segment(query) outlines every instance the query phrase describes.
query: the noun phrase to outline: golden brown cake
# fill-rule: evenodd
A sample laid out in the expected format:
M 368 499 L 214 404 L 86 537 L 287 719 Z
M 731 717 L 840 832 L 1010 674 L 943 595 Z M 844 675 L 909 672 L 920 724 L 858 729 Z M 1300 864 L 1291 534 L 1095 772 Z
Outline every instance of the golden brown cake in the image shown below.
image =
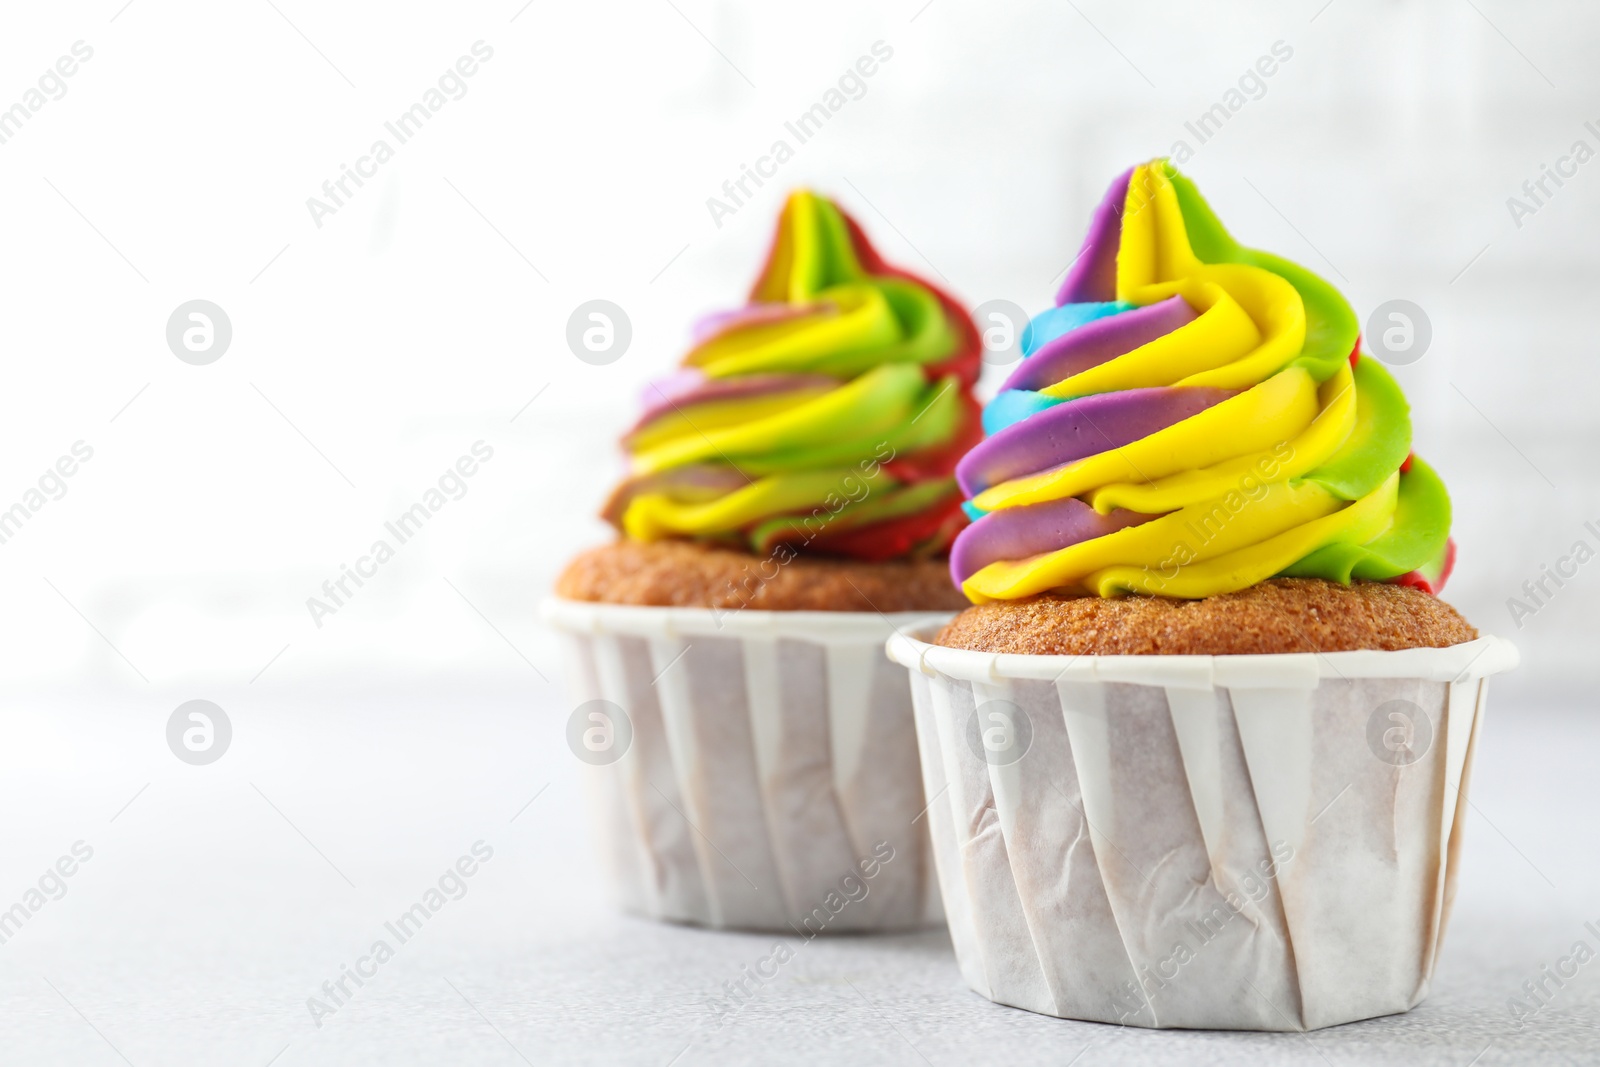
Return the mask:
M 1321 579 L 1278 578 L 1236 592 L 1195 600 L 1138 595 L 1116 599 L 1044 595 L 1018 601 L 1000 601 L 969 608 L 943 628 L 934 643 L 949 647 L 996 653 L 1055 655 L 1228 655 L 1438 648 L 1476 639 L 1480 634 L 1451 606 L 1421 590 L 1387 583 L 1358 581 L 1348 587 Z
M 760 559 L 746 552 L 677 541 L 646 543 L 620 541 L 580 553 L 567 567 L 557 581 L 556 594 L 564 599 L 629 605 L 772 610 L 895 612 L 958 610 L 967 604 L 966 597 L 951 585 L 946 560 L 894 560 L 878 562 L 796 556 L 780 564 L 783 555 Z

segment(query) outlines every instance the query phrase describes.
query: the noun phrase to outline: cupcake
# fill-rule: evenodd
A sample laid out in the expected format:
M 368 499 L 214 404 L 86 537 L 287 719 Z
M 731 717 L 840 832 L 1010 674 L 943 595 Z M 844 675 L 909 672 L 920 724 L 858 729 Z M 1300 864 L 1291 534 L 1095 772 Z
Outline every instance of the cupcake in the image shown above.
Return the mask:
M 578 756 L 592 765 L 606 856 L 623 907 L 646 916 L 713 926 L 815 933 L 915 927 L 939 918 L 926 835 L 911 706 L 902 671 L 883 657 L 883 641 L 895 628 L 944 619 L 968 602 L 948 581 L 948 550 L 967 520 L 954 464 L 982 436 L 981 413 L 971 393 L 982 349 L 974 324 L 950 296 L 881 260 L 854 220 L 826 198 L 802 190 L 787 199 L 765 264 L 744 306 L 703 319 L 677 372 L 647 387 L 638 419 L 622 438 L 629 471 L 602 509 L 620 539 L 580 555 L 561 575 L 545 618 L 573 636 L 577 706 L 567 734 Z
M 1112 184 L 1053 306 L 1029 323 L 1022 359 L 982 414 L 987 437 L 957 465 L 971 523 L 954 541 L 950 572 L 973 604 L 951 622 L 890 639 L 890 656 L 910 668 L 930 827 L 947 918 L 964 979 L 990 1000 L 1060 1017 L 1157 1027 L 1302 1031 L 1407 1010 L 1426 996 L 1451 900 L 1470 763 L 1490 675 L 1516 665 L 1514 647 L 1479 633 L 1437 596 L 1453 564 L 1449 499 L 1438 475 L 1413 454 L 1405 397 L 1381 365 L 1360 353 L 1356 316 L 1335 289 L 1302 267 L 1235 243 L 1188 180 L 1163 159 L 1127 171 Z

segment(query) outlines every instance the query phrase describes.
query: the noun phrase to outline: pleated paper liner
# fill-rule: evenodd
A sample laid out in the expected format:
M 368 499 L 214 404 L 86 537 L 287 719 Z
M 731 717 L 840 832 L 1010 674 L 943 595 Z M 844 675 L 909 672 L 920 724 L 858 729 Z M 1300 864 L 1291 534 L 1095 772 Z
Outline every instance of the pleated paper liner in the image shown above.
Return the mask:
M 571 640 L 570 673 L 576 711 L 567 736 L 588 769 L 598 837 L 619 906 L 641 916 L 713 927 L 811 934 L 913 929 L 941 921 L 929 845 L 911 702 L 904 670 L 884 657 L 884 640 L 894 629 L 943 621 L 943 613 L 786 612 L 621 606 L 554 599 L 544 604 L 544 618 Z
M 1493 636 L 1445 649 L 1215 657 L 994 655 L 932 646 L 926 627 L 889 640 L 889 656 L 910 669 L 929 823 L 947 919 L 963 977 L 974 990 L 999 1003 L 1066 1018 L 1145 1026 L 1285 1031 L 1307 1030 L 1409 1010 L 1426 997 L 1452 899 L 1471 759 L 1485 707 L 1487 677 L 1516 666 L 1516 648 Z

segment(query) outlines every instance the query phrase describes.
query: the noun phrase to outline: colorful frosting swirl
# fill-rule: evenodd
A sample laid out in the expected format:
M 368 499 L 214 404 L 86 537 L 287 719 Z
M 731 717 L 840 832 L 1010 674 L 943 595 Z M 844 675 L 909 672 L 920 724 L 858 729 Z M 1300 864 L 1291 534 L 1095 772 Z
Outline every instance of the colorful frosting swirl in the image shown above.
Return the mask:
M 1434 591 L 1446 578 L 1452 558 L 1449 497 L 1436 473 L 1410 454 L 1411 427 L 1406 399 L 1382 365 L 1360 356 L 1357 318 L 1336 289 L 1298 265 L 1236 244 L 1191 183 L 1163 159 L 1120 175 L 1106 195 L 1052 308 L 1033 319 L 1024 335 L 1024 358 L 983 413 L 986 438 L 960 462 L 957 473 L 973 521 L 951 550 L 952 576 L 974 602 L 1022 598 L 1047 591 L 1112 596 L 1134 592 L 1197 599 L 1241 589 L 1276 575 L 1400 581 Z
M 982 436 L 979 406 L 971 395 L 981 348 L 975 327 L 959 305 L 929 284 L 885 264 L 850 217 L 827 199 L 800 190 L 787 199 L 768 259 L 746 306 L 702 320 L 680 371 L 647 387 L 642 416 L 622 441 L 631 459 L 631 476 L 616 490 L 602 514 L 627 536 L 640 542 L 679 537 L 728 544 L 765 555 L 780 547 L 873 560 L 943 554 L 967 522 L 953 472 L 958 458 Z

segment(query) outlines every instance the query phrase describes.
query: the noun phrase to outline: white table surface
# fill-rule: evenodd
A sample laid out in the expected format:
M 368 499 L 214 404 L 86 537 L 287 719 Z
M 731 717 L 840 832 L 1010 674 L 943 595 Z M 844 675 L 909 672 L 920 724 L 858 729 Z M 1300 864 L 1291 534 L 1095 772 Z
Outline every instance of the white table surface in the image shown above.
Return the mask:
M 1 909 L 10 905 L 79 839 L 95 850 L 54 899 L 0 948 L 0 1063 L 21 1065 L 608 1064 L 884 1063 L 889 1064 L 1404 1064 L 1408 1067 L 1600 1063 L 1600 960 L 1589 964 L 1526 1026 L 1514 1026 L 1506 1001 L 1581 937 L 1599 950 L 1600 870 L 1593 819 L 1600 806 L 1600 718 L 1580 702 L 1525 698 L 1506 684 L 1493 701 L 1476 772 L 1459 895 L 1430 999 L 1411 1014 L 1302 1035 L 1154 1032 L 1061 1021 L 991 1004 L 964 988 L 942 931 L 895 937 L 820 939 L 799 947 L 796 958 L 731 1021 L 715 1029 L 706 1002 L 771 948 L 775 937 L 704 932 L 620 917 L 609 909 L 588 839 L 577 764 L 563 743 L 566 698 L 531 676 L 335 685 L 288 681 L 195 693 L 97 688 L 7 695 L 0 710 Z M 493 859 L 336 1013 L 314 1026 L 306 1002 L 479 839 L 494 849 Z M 174 707 L 193 696 L 213 699 L 228 711 L 236 733 L 227 755 L 208 768 L 183 765 L 165 747 L 164 726 Z

